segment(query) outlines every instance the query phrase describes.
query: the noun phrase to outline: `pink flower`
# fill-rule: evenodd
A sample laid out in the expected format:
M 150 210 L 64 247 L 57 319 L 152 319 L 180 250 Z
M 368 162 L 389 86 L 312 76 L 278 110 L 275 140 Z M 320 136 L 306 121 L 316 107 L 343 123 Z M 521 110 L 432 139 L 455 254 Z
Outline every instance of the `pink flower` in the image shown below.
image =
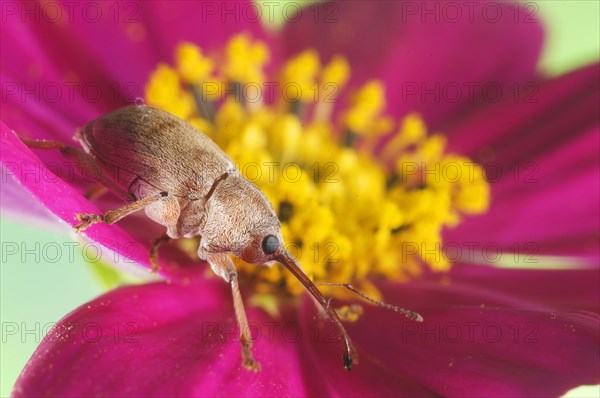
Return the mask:
M 419 311 L 426 320 L 423 324 L 410 323 L 382 309 L 369 307 L 360 320 L 347 326 L 362 358 L 350 375 L 341 367 L 339 342 L 326 323 L 315 322 L 315 311 L 309 298 L 282 305 L 277 319 L 258 308 L 248 308 L 255 338 L 255 355 L 263 365 L 258 375 L 242 369 L 229 289 L 221 280 L 204 278 L 205 268 L 178 251 L 164 254 L 177 265 L 160 270 L 167 281 L 113 290 L 67 315 L 41 343 L 15 385 L 14 396 L 93 396 L 334 395 L 378 396 L 559 395 L 578 385 L 599 383 L 598 252 L 599 218 L 598 117 L 599 85 L 598 64 L 552 80 L 543 80 L 533 73 L 543 39 L 539 23 L 515 23 L 509 3 L 493 3 L 503 17 L 494 22 L 476 12 L 473 20 L 422 22 L 404 2 L 335 2 L 308 7 L 279 34 L 268 34 L 256 21 L 256 9 L 243 1 L 235 3 L 178 2 L 176 7 L 161 7 L 158 2 L 126 3 L 120 14 L 91 23 L 85 18 L 35 21 L 20 12 L 30 6 L 44 12 L 44 3 L 15 3 L 2 37 L 2 70 L 3 102 L 0 161 L 26 190 L 9 183 L 12 201 L 3 204 L 15 210 L 31 194 L 65 222 L 75 226 L 74 213 L 99 213 L 98 207 L 119 206 L 109 198 L 93 203 L 83 197 L 84 178 L 35 179 L 27 169 L 54 175 L 44 164 L 65 164 L 57 153 L 32 152 L 12 133 L 67 142 L 77 126 L 135 99 L 155 65 L 170 58 L 176 44 L 183 40 L 218 49 L 232 35 L 243 30 L 267 42 L 274 53 L 274 64 L 311 46 L 326 60 L 341 52 L 352 66 L 351 88 L 375 76 L 386 83 L 388 111 L 398 117 L 417 110 L 433 130 L 446 133 L 451 148 L 486 165 L 492 185 L 492 206 L 486 215 L 470 218 L 456 229 L 445 231 L 445 241 L 481 245 L 492 242 L 502 251 L 532 255 L 569 255 L 593 265 L 586 269 L 552 270 L 512 270 L 460 263 L 447 274 L 426 273 L 410 283 L 377 282 L 386 301 Z M 147 268 L 150 241 L 161 234 L 161 227 L 139 217 L 128 223 L 93 226 L 85 236 Z M 480 89 L 452 100 L 441 96 L 444 89 L 476 87 L 474 83 L 509 93 L 493 101 Z M 33 99 L 26 93 L 38 83 L 44 98 Z M 58 81 L 61 96 L 52 98 L 50 92 Z M 232 6 L 232 15 L 220 8 Z M 102 6 L 103 13 L 117 10 Z

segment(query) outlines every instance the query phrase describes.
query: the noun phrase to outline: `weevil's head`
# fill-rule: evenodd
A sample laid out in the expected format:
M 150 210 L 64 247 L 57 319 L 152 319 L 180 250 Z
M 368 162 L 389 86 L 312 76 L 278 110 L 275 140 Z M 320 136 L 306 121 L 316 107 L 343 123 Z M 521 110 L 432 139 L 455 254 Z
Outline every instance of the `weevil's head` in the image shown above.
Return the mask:
M 337 314 L 333 311 L 328 302 L 313 282 L 306 276 L 297 260 L 284 248 L 281 232 L 281 224 L 272 206 L 264 194 L 254 185 L 241 176 L 235 175 L 230 175 L 218 182 L 206 205 L 206 217 L 201 235 L 202 241 L 199 251 L 200 257 L 205 258 L 202 253 L 231 253 L 249 263 L 260 264 L 277 261 L 289 270 L 306 288 L 313 297 L 318 301 L 330 318 L 337 326 L 344 340 L 345 349 L 343 358 L 345 369 L 350 370 L 353 363 L 357 362 L 358 356 Z
M 237 175 L 230 175 L 218 182 L 206 205 L 206 217 L 201 235 L 202 241 L 200 250 L 209 253 L 231 253 L 247 262 L 255 264 L 264 264 L 275 260 L 275 256 L 283 247 L 280 222 L 272 206 L 264 194 L 253 184 L 241 176 Z

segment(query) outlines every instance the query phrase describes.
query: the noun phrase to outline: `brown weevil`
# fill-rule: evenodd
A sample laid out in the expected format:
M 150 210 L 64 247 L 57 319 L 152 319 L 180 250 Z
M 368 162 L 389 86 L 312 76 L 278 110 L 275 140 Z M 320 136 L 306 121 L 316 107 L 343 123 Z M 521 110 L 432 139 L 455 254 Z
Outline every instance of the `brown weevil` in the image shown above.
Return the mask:
M 231 285 L 235 312 L 240 331 L 243 365 L 248 369 L 256 371 L 261 368 L 252 355 L 252 340 L 239 288 L 236 268 L 229 253 L 254 265 L 279 261 L 304 285 L 338 329 L 343 339 L 344 347 L 343 364 L 348 371 L 357 360 L 356 351 L 336 312 L 329 306 L 329 302 L 302 270 L 298 262 L 284 247 L 281 231 L 281 224 L 271 204 L 262 192 L 242 175 L 231 159 L 210 139 L 189 123 L 165 111 L 142 105 L 136 105 L 119 109 L 90 122 L 80 129 L 75 136 L 86 152 L 58 142 L 22 139 L 31 148 L 58 149 L 81 170 L 93 170 L 95 180 L 129 203 L 121 208 L 101 214 L 76 214 L 80 222 L 75 228 L 80 231 L 98 222 L 112 224 L 143 208 L 148 217 L 167 228 L 166 235 L 154 241 L 150 253 L 151 263 L 156 267 L 157 246 L 166 240 L 187 237 L 200 237 L 198 256 L 209 263 L 213 271 Z M 418 314 L 387 305 L 416 320 L 421 320 Z

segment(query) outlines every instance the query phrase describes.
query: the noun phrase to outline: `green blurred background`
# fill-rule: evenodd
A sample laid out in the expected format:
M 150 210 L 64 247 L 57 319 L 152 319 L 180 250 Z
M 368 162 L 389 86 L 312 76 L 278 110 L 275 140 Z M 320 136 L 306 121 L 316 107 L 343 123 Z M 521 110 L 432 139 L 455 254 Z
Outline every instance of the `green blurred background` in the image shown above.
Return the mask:
M 107 290 L 111 279 L 110 270 L 105 270 L 98 265 L 92 266 L 83 259 L 81 248 L 77 246 L 75 262 L 46 262 L 32 254 L 23 259 L 3 255 L 0 270 L 0 323 L 2 327 L 0 346 L 0 398 L 8 396 L 17 377 L 43 336 L 53 324 L 69 312 Z M 547 27 L 547 40 L 539 68 L 548 75 L 558 75 L 598 59 L 600 48 L 600 0 L 581 1 L 535 1 L 539 6 L 539 15 Z M 12 215 L 2 213 L 0 219 L 0 240 L 4 246 L 8 242 L 25 243 L 27 248 L 34 248 L 38 242 L 40 247 L 57 244 L 66 251 L 67 245 L 77 239 L 71 230 L 63 223 L 48 225 L 37 222 L 20 220 Z M 598 396 L 599 392 L 597 387 L 575 390 L 572 396 Z M 98 269 L 102 270 L 103 278 L 98 276 Z

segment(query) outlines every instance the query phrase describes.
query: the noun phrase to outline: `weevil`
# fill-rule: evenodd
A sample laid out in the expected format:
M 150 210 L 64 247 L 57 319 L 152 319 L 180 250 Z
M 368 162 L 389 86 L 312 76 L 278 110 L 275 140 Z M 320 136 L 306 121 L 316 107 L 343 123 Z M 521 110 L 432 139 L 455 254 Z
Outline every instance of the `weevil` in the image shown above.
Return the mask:
M 339 317 L 319 290 L 302 270 L 298 262 L 284 247 L 280 222 L 271 204 L 259 188 L 244 177 L 231 159 L 209 138 L 189 123 L 165 111 L 142 105 L 134 105 L 119 109 L 95 119 L 79 129 L 75 136 L 85 151 L 57 142 L 22 139 L 31 148 L 60 149 L 64 157 L 73 160 L 76 168 L 87 171 L 98 182 L 129 203 L 123 207 L 100 214 L 77 214 L 80 223 L 74 228 L 82 230 L 98 222 L 112 224 L 143 208 L 149 218 L 166 227 L 166 236 L 155 239 L 151 249 L 152 264 L 156 264 L 156 252 L 158 245 L 166 240 L 187 237 L 200 237 L 198 256 L 210 264 L 213 271 L 231 285 L 235 313 L 240 331 L 243 366 L 256 372 L 261 367 L 252 355 L 252 342 L 238 282 L 238 274 L 229 253 L 252 264 L 267 264 L 277 261 L 286 267 L 308 290 L 339 330 L 344 342 L 343 365 L 349 371 L 357 357 L 355 349 Z
M 213 271 L 231 285 L 235 313 L 240 331 L 243 366 L 257 372 L 261 367 L 252 354 L 252 340 L 239 287 L 237 270 L 229 254 L 254 264 L 281 263 L 301 282 L 338 329 L 344 343 L 343 364 L 346 370 L 350 370 L 358 357 L 351 340 L 336 312 L 330 307 L 329 302 L 303 271 L 297 260 L 285 249 L 281 232 L 281 223 L 269 201 L 259 188 L 244 177 L 231 159 L 209 138 L 189 123 L 165 111 L 141 104 L 122 108 L 91 121 L 77 131 L 75 138 L 82 146 L 83 150 L 57 142 L 21 138 L 30 148 L 59 149 L 64 157 L 73 161 L 77 169 L 93 178 L 129 204 L 102 214 L 76 214 L 79 224 L 74 228 L 82 230 L 96 223 L 112 224 L 135 212 L 143 209 L 149 218 L 166 227 L 166 235 L 154 240 L 150 251 L 150 262 L 157 268 L 157 248 L 163 242 L 184 237 L 199 237 L 198 257 L 210 264 Z M 335 286 L 343 286 L 375 303 L 399 312 L 417 321 L 423 320 L 418 314 L 371 299 L 347 284 L 330 283 Z

